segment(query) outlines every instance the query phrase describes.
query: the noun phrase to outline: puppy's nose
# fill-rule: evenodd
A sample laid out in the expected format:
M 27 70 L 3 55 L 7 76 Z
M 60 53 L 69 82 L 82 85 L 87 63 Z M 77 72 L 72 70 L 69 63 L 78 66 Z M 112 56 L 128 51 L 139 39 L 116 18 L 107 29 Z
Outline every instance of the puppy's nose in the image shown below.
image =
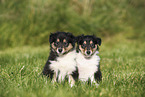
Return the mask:
M 63 52 L 62 51 L 61 47 L 59 50 L 58 48 L 59 53 Z
M 91 52 L 89 51 L 85 52 L 89 55 Z

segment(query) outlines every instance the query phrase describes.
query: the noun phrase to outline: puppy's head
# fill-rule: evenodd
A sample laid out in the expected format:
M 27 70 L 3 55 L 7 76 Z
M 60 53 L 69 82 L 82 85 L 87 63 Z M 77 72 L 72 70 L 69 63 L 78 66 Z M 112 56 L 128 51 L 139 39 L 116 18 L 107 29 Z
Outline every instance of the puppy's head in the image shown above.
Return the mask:
M 98 50 L 99 50 L 99 46 L 101 45 L 101 38 L 96 37 L 93 35 L 86 35 L 88 36 L 80 35 L 82 36 L 78 36 L 77 39 L 77 51 L 79 51 L 85 56 L 83 57 L 90 58 L 91 58 L 92 55 Z
M 67 53 L 73 49 L 74 49 L 75 45 L 75 38 L 71 33 L 61 32 L 58 32 L 54 33 L 53 34 L 51 33 L 49 40 L 51 49 L 54 51 L 59 55 L 63 55 Z

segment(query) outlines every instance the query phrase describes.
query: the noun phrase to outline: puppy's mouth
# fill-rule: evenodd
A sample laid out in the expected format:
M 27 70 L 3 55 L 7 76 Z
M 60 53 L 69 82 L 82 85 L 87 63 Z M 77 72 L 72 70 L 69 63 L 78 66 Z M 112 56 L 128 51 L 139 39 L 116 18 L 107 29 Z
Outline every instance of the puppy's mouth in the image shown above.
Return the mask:
M 85 56 L 86 59 L 90 59 L 92 57 L 90 56 L 86 55 L 88 56 L 85 55 Z
M 84 53 L 84 57 L 88 59 L 91 58 L 91 57 L 93 53 L 91 50 L 86 50 Z

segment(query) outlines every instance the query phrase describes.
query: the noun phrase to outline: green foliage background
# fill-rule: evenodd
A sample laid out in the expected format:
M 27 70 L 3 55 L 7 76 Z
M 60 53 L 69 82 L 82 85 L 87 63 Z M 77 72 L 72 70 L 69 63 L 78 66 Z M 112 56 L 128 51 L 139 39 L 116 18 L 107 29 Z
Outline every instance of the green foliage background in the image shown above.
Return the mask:
M 48 44 L 48 39 L 50 32 L 62 31 L 71 32 L 75 35 L 84 34 L 93 34 L 106 38 L 106 37 L 110 37 L 116 34 L 121 33 L 128 38 L 133 39 L 140 39 L 144 40 L 145 33 L 145 26 L 144 28 L 145 22 L 145 1 L 143 0 L 60 0 L 62 1 L 56 0 L 0 0 L 0 49 L 5 49 L 3 48 L 11 47 L 27 45 L 33 45 L 35 46 L 44 44 Z
M 0 97 L 145 97 L 145 61 L 145 41 L 145 0 L 0 0 Z M 99 55 L 101 59 L 100 64 L 103 79 L 98 88 L 85 84 L 77 83 L 76 87 L 70 88 L 67 82 L 64 84 L 54 83 L 53 85 L 48 78 L 40 76 L 41 73 L 49 54 L 49 45 L 48 43 L 50 32 L 62 31 L 71 32 L 76 36 L 82 34 L 94 34 L 102 38 L 102 45 L 100 46 Z

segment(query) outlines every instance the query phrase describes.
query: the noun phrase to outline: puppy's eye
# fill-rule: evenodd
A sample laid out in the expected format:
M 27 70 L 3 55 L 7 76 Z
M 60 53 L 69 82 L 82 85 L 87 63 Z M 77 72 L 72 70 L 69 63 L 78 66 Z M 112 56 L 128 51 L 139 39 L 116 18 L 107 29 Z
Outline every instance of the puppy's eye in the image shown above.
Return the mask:
M 90 45 L 92 46 L 90 47 L 95 48 L 95 45 L 93 44 Z
M 83 45 L 80 47 L 85 48 L 85 44 L 81 44 Z
M 64 42 L 64 46 L 68 46 L 68 43 L 66 42 Z
M 56 47 L 59 43 L 60 42 L 55 42 Z

